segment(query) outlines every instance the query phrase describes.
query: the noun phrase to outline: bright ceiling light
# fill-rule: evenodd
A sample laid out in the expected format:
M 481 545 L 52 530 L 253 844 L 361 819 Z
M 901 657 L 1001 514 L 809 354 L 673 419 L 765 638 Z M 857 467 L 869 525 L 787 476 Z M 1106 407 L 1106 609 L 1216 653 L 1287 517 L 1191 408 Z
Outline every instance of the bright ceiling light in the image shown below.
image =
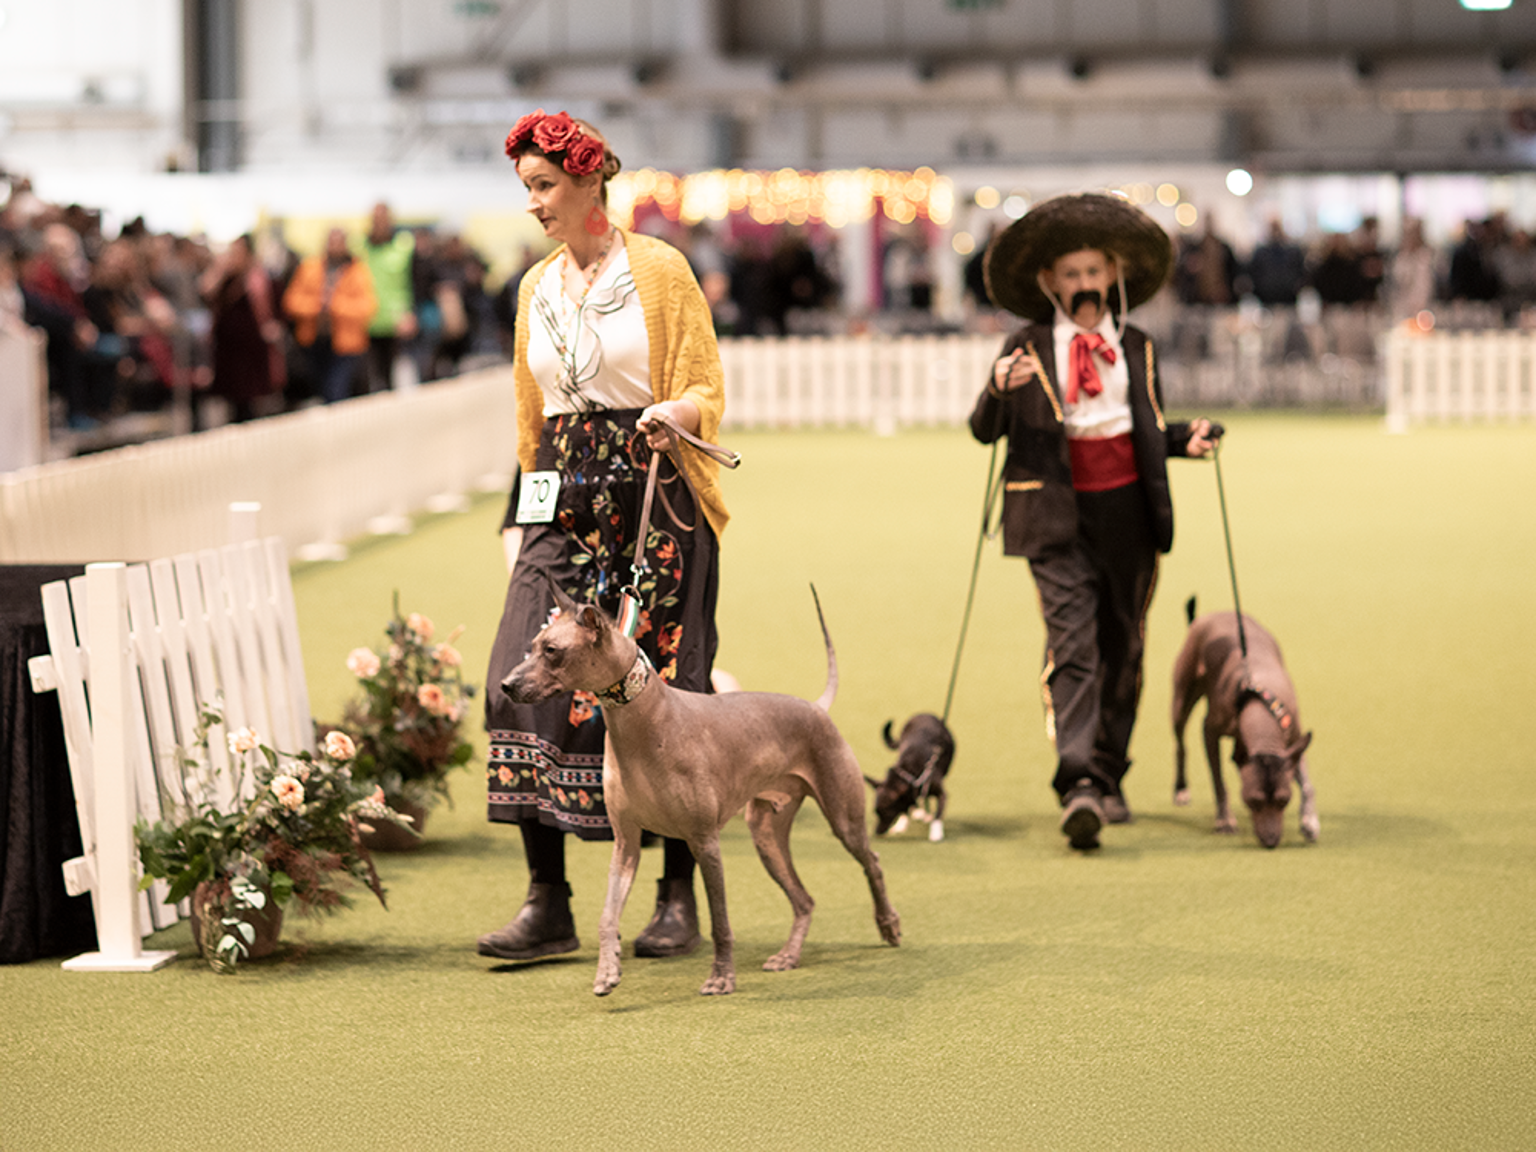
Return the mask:
M 1240 197 L 1248 195 L 1252 191 L 1254 184 L 1253 176 L 1243 168 L 1233 168 L 1226 176 L 1226 186 L 1232 194 Z
M 1465 9 L 1475 11 L 1496 11 L 1511 8 L 1512 0 L 1460 0 L 1461 6 Z

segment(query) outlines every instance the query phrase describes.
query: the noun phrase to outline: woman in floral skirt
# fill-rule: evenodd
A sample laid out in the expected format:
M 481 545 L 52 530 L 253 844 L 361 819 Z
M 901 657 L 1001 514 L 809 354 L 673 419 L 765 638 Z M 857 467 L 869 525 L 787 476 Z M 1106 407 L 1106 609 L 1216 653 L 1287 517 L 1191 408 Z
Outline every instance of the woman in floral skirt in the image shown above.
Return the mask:
M 617 614 L 620 590 L 629 580 L 648 467 L 658 467 L 658 495 L 647 535 L 637 640 L 659 674 L 678 688 L 707 692 L 717 643 L 714 618 L 718 581 L 718 537 L 727 520 L 714 459 L 686 447 L 664 456 L 676 443 L 663 418 L 704 440 L 715 441 L 723 409 L 723 374 L 707 302 L 681 253 L 657 239 L 620 230 L 605 215 L 607 182 L 621 167 L 599 132 L 585 122 L 540 110 L 517 121 L 505 147 L 529 193 L 529 210 L 560 247 L 525 274 L 520 287 L 515 342 L 519 471 L 503 531 L 511 578 L 487 678 L 489 819 L 520 825 L 530 878 L 526 901 L 511 923 L 478 939 L 480 954 L 521 961 L 578 949 L 563 855 L 566 833 L 597 841 L 613 838 L 604 805 L 602 771 L 604 732 L 600 707 L 589 693 L 559 696 L 537 705 L 515 704 L 500 687 L 554 609 L 546 572 L 571 596 Z M 655 914 L 634 945 L 637 956 L 681 955 L 699 944 L 692 857 L 682 841 L 667 840 Z M 552 507 L 523 509 L 522 488 L 559 486 Z

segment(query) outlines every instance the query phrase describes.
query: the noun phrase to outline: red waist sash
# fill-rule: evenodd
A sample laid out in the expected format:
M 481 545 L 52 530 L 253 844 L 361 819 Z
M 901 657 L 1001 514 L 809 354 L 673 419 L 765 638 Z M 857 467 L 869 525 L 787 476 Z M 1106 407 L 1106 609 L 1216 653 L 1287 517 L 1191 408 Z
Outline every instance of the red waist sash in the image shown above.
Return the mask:
M 1068 439 L 1074 490 L 1088 492 L 1105 491 L 1134 483 L 1138 478 L 1132 439 L 1129 433 L 1114 437 L 1097 439 Z

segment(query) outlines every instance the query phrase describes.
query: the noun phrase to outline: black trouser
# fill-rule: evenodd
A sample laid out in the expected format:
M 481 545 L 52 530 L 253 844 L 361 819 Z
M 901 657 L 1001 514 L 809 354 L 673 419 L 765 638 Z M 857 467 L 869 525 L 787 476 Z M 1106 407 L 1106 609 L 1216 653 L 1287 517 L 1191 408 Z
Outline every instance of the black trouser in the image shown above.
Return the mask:
M 391 335 L 370 335 L 366 375 L 368 392 L 373 393 L 390 391 L 393 387 L 393 366 L 397 355 L 398 345 L 397 337 Z
M 1130 761 L 1126 758 L 1140 696 L 1145 617 L 1156 582 L 1158 558 L 1140 486 L 1134 484 L 1106 492 L 1077 494 L 1079 533 L 1076 541 L 1030 561 L 1046 629 L 1045 669 L 1042 679 L 1049 731 L 1053 731 L 1059 761 L 1053 785 L 1060 797 L 1085 777 L 1106 794 L 1118 794 Z

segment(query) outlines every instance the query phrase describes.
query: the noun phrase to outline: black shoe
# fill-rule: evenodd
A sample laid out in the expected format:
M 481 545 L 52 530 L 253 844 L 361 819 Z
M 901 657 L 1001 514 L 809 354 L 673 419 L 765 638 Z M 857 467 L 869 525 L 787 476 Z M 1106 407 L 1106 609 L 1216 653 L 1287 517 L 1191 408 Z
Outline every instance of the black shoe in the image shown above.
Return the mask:
M 1105 821 L 1110 824 L 1126 824 L 1132 821 L 1132 815 L 1122 794 L 1106 794 L 1101 799 L 1101 805 L 1104 815 Z
M 500 930 L 478 937 L 477 948 L 478 954 L 510 960 L 528 960 L 546 956 L 576 951 L 580 947 L 569 905 L 570 890 L 567 884 L 534 884 L 530 885 L 527 900 L 515 918 Z
M 691 877 L 684 879 L 662 879 L 658 881 L 657 904 L 651 921 L 635 940 L 633 953 L 638 957 L 666 957 L 686 955 L 694 951 L 700 942 L 696 901 Z
M 1073 849 L 1084 851 L 1099 848 L 1098 834 L 1106 819 L 1099 792 L 1087 780 L 1078 782 L 1064 797 L 1063 810 L 1060 826 Z

